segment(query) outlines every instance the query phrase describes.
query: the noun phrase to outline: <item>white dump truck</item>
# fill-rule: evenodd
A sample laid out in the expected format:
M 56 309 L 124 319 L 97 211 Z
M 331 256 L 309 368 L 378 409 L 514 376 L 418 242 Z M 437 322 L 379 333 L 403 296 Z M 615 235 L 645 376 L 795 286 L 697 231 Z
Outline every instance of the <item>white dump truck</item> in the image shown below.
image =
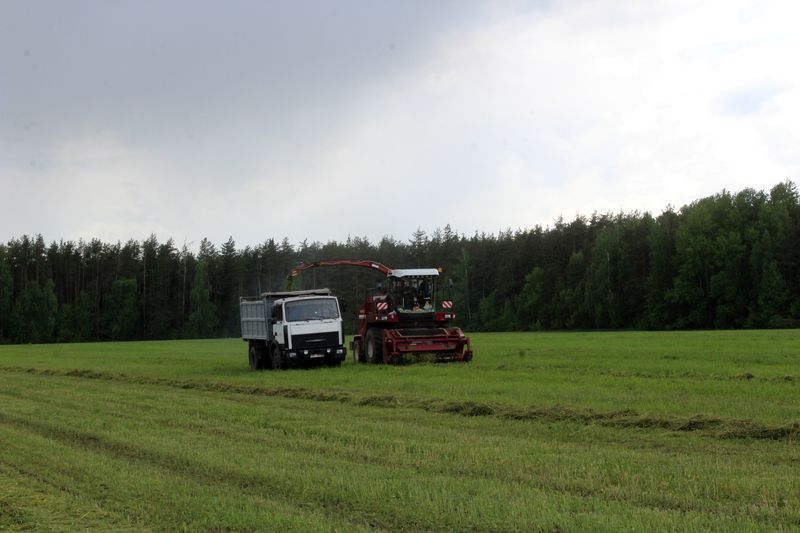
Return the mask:
M 249 363 L 251 370 L 272 369 L 276 370 L 296 366 L 323 364 L 330 366 L 340 366 L 346 355 L 339 302 L 329 289 L 262 293 L 260 297 L 240 298 L 240 312 L 242 339 L 248 342 Z

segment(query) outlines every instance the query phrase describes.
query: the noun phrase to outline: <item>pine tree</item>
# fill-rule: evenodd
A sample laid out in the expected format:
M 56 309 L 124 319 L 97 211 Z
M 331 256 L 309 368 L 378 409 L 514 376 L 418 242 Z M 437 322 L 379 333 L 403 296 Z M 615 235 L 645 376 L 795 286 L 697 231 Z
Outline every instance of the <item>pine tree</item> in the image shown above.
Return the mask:
M 17 302 L 12 313 L 12 334 L 17 342 L 30 343 L 50 342 L 54 339 L 57 316 L 57 302 L 53 289 L 54 285 L 52 280 L 47 280 L 43 286 L 35 282 L 28 283 Z
M 7 337 L 10 324 L 10 318 L 12 306 L 13 282 L 11 271 L 7 263 L 6 256 L 6 248 L 0 244 L 0 342 L 3 342 Z
M 136 280 L 132 279 L 121 279 L 114 282 L 111 287 L 111 294 L 107 314 L 107 321 L 110 325 L 110 335 L 113 340 L 130 340 L 135 338 L 138 331 L 138 307 L 136 288 Z
M 212 280 L 212 288 L 218 290 L 217 309 L 223 336 L 232 336 L 236 334 L 238 329 L 239 314 L 240 278 L 241 270 L 239 261 L 240 257 L 236 249 L 234 239 L 231 236 L 221 248 L 218 261 L 217 277 Z
M 530 329 L 536 330 L 541 328 L 540 315 L 543 305 L 544 272 L 542 268 L 537 266 L 532 269 L 525 277 L 525 282 L 519 296 L 519 312 L 521 328 L 525 330 Z
M 204 261 L 199 261 L 196 268 L 192 288 L 190 294 L 190 302 L 192 311 L 188 318 L 186 330 L 186 336 L 193 338 L 203 338 L 213 336 L 217 330 L 216 310 L 214 305 L 211 300 L 211 288 L 208 277 L 206 265 Z

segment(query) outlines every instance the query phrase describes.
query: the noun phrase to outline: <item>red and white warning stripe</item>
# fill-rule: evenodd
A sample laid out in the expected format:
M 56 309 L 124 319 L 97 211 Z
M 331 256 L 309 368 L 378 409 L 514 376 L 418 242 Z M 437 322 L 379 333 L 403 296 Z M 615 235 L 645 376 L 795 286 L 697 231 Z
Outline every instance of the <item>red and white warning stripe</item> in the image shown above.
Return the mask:
M 384 311 L 388 309 L 388 303 L 386 302 L 378 302 L 376 308 L 377 306 L 377 310 L 382 311 Z
M 447 309 L 448 309 L 452 308 L 453 304 L 452 301 L 451 301 L 446 300 L 442 301 L 442 308 Z

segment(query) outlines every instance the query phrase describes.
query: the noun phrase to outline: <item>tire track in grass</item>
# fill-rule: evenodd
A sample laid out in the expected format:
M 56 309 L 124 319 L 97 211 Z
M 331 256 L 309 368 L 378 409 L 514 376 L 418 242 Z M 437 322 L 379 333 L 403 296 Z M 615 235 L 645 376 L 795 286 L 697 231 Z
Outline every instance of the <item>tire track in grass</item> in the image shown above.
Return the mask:
M 277 485 L 265 484 L 263 479 L 257 476 L 243 476 L 238 472 L 236 483 L 231 480 L 231 471 L 226 470 L 218 472 L 208 466 L 197 466 L 172 456 L 164 456 L 160 454 L 128 445 L 121 445 L 97 436 L 64 429 L 0 414 L 0 423 L 26 431 L 43 438 L 118 460 L 143 463 L 159 470 L 163 470 L 196 483 L 218 486 L 222 484 L 238 489 L 266 489 L 272 492 L 282 489 Z M 396 530 L 418 530 L 420 525 L 414 522 L 404 524 L 398 519 L 389 520 L 385 517 L 380 517 L 358 508 L 347 509 L 347 516 L 360 513 L 371 527 L 386 528 Z M 664 501 L 636 502 L 629 503 L 650 511 L 689 512 L 701 514 L 711 514 L 706 511 L 689 508 Z M 556 492 L 562 492 L 570 496 L 590 500 L 597 498 L 603 499 L 607 496 L 600 491 L 577 487 L 565 491 L 563 487 Z M 424 530 L 449 530 L 448 526 L 437 528 L 428 526 Z M 551 491 L 554 487 L 545 487 Z M 622 503 L 615 500 L 613 503 Z
M 76 443 L 83 447 L 101 450 L 108 448 L 114 457 L 122 457 L 129 460 L 142 460 L 144 454 L 138 448 L 128 445 L 120 447 L 116 443 L 111 446 L 102 446 L 101 437 L 72 430 L 63 430 L 48 424 L 27 421 L 18 417 L 8 416 L 4 419 L 0 412 L 0 423 L 11 421 L 14 425 L 27 428 L 42 436 L 65 442 Z M 567 495 L 588 498 L 604 497 L 601 491 L 579 486 L 568 487 L 552 483 L 533 483 L 527 479 L 511 479 L 497 475 L 483 475 L 470 471 L 467 476 L 475 480 L 486 480 L 510 483 L 526 484 L 543 490 L 560 492 Z M 381 453 L 375 455 L 363 456 L 358 459 L 358 464 L 369 464 L 386 469 L 401 467 L 408 468 L 408 464 L 402 462 L 396 454 Z M 685 507 L 680 505 L 661 504 L 657 505 L 632 502 L 640 507 L 663 511 L 686 511 Z M 334 450 L 308 444 L 308 451 L 336 459 L 341 459 L 341 450 Z M 450 476 L 467 474 L 462 469 L 457 472 L 443 468 L 428 468 L 427 475 L 437 475 Z M 299 450 L 293 443 L 269 441 L 265 443 L 272 446 L 284 445 L 288 451 L 295 453 Z M 33 403 L 64 408 L 65 403 L 45 398 Z M 173 459 L 166 461 L 153 459 L 148 462 L 155 466 L 161 467 L 165 464 L 177 465 Z M 0 394 L 14 399 L 32 401 L 29 397 L 13 395 L 1 390 Z M 224 473 L 219 476 L 212 476 L 213 481 L 230 476 Z M 244 486 L 255 485 L 255 481 L 243 481 Z M 224 432 L 224 437 L 230 437 L 236 432 Z M 189 430 L 196 431 L 201 428 L 190 425 Z M 301 443 L 302 433 L 294 436 Z M 131 420 L 139 420 L 134 416 L 127 416 Z M 180 471 L 184 471 L 183 467 L 176 466 Z M 178 423 L 172 427 L 183 427 Z M 187 461 L 183 466 L 189 466 Z M 211 433 L 217 435 L 216 431 Z
M 431 412 L 471 417 L 482 416 L 521 421 L 570 422 L 586 425 L 593 424 L 615 428 L 656 429 L 684 432 L 700 432 L 713 437 L 725 439 L 758 439 L 800 441 L 800 421 L 778 426 L 763 424 L 754 420 L 721 418 L 699 414 L 688 417 L 646 415 L 632 409 L 613 411 L 599 411 L 589 408 L 579 408 L 557 405 L 547 407 L 506 405 L 465 400 L 456 401 L 433 398 L 403 398 L 387 394 L 371 395 L 342 391 L 293 387 L 267 387 L 231 384 L 208 381 L 198 381 L 128 376 L 128 375 L 77 369 L 62 371 L 20 367 L 0 367 L 3 372 L 122 382 L 126 383 L 156 385 L 185 389 L 279 397 L 385 408 L 416 408 Z
M 81 495 L 77 495 L 48 483 L 28 474 L 15 465 L 4 464 L 0 457 L 0 530 L 5 531 L 37 530 L 54 531 L 91 531 L 106 532 L 110 530 L 119 531 L 148 531 L 142 524 L 135 525 L 122 513 L 108 510 L 81 500 Z
M 103 452 L 95 447 L 83 446 L 76 440 L 62 441 L 45 432 L 0 423 L 0 443 L 4 433 L 16 435 L 9 449 L 17 448 L 11 467 L 21 475 L 78 498 L 88 499 L 104 509 L 109 506 L 130 519 L 136 518 L 141 524 L 131 531 L 168 531 L 263 531 L 266 518 L 284 526 L 272 525 L 273 530 L 312 531 L 361 531 L 374 529 L 342 519 L 325 517 L 323 510 L 317 507 L 257 493 L 238 490 L 229 483 L 206 484 L 181 472 L 169 476 L 163 467 L 138 460 L 133 461 Z M 225 522 L 228 512 L 238 512 L 246 515 L 233 518 L 232 522 Z M 209 516 L 208 511 L 216 504 L 222 513 Z M 3 457 L 0 464 L 9 459 Z
M 349 521 L 354 529 L 360 527 L 375 530 L 408 531 L 453 531 L 453 525 L 437 524 L 434 517 L 396 514 L 385 515 L 364 507 L 353 505 L 345 498 L 330 501 L 318 500 L 308 503 L 309 491 L 304 489 L 292 491 L 278 481 L 270 480 L 249 472 L 235 471 L 208 464 L 195 464 L 179 456 L 161 453 L 104 438 L 99 436 L 57 427 L 0 413 L 0 425 L 12 426 L 40 437 L 103 455 L 118 460 L 122 459 L 131 462 L 138 462 L 186 479 L 211 486 L 225 485 L 235 489 L 262 490 L 271 493 L 282 493 L 287 501 L 306 502 L 298 505 L 298 509 L 319 506 L 340 520 Z M 488 531 L 505 531 L 505 528 L 479 528 Z M 457 526 L 457 530 L 475 530 Z M 361 519 L 353 522 L 353 516 Z
M 81 431 L 62 428 L 32 420 L 0 413 L 0 424 L 22 431 L 86 452 L 94 453 L 115 460 L 142 464 L 161 472 L 167 471 L 176 478 L 217 489 L 222 485 L 241 492 L 243 497 L 264 499 L 260 494 L 269 494 L 269 500 L 295 510 L 299 515 L 308 510 L 315 510 L 332 521 L 347 525 L 350 530 L 367 529 L 380 531 L 393 529 L 392 523 L 383 521 L 380 516 L 371 516 L 361 510 L 361 516 L 367 516 L 368 520 L 353 521 L 356 509 L 349 509 L 346 501 L 329 502 L 317 500 L 316 505 L 304 503 L 301 494 L 287 494 L 286 487 L 278 483 L 272 483 L 260 476 L 207 464 L 197 464 L 179 455 L 162 453 L 137 446 L 108 439 L 102 436 Z M 25 475 L 33 474 L 17 469 Z M 254 492 L 258 487 L 264 492 Z
M 467 471 L 460 467 L 449 468 L 435 461 L 426 465 L 426 474 L 465 478 L 531 486 L 543 490 L 559 492 L 567 495 L 585 498 L 595 498 L 608 499 L 603 490 L 591 488 L 577 484 L 566 485 L 544 480 L 536 480 L 526 477 L 519 472 L 508 474 L 496 470 L 491 473 L 485 472 Z M 293 453 L 304 452 L 318 456 L 341 460 L 342 451 L 337 448 L 307 443 L 303 439 L 303 434 L 296 434 L 293 441 L 254 438 L 252 442 L 260 442 L 271 447 L 281 448 Z M 388 449 L 381 451 L 377 448 L 370 447 L 367 454 L 362 452 L 359 456 L 358 463 L 372 465 L 385 469 L 408 468 L 413 467 L 407 461 L 403 461 L 401 456 Z M 639 507 L 662 511 L 698 511 L 676 502 L 631 500 L 630 503 Z M 207 435 L 231 438 L 237 435 L 236 430 L 222 431 L 209 431 L 194 424 L 185 424 L 176 422 L 165 425 Z M 65 402 L 44 398 L 34 400 L 37 404 L 64 407 Z M 12 397 L 18 400 L 32 400 L 27 397 L 9 394 L 8 391 L 0 391 L 0 396 Z M 80 440 L 95 443 L 95 437 L 90 436 Z M 141 421 L 138 417 L 127 415 L 125 419 Z M 3 421 L 0 413 L 0 423 Z
M 684 503 L 680 502 L 665 500 L 661 498 L 646 497 L 642 496 L 627 500 L 629 504 L 647 509 L 685 512 L 690 511 L 694 513 L 712 513 L 716 511 L 710 509 L 699 509 L 693 506 L 688 506 Z M 568 487 L 543 480 L 545 484 L 526 482 L 530 485 L 548 491 L 553 490 L 571 495 L 589 498 L 616 499 L 618 496 L 603 494 L 602 491 L 592 490 L 592 488 L 576 486 Z M 226 470 L 218 476 L 212 476 L 211 480 L 220 477 L 230 478 L 230 470 Z M 161 468 L 163 460 L 155 460 L 150 462 L 155 466 Z M 74 431 L 68 429 L 64 435 L 75 435 Z M 444 471 L 440 473 L 453 476 L 454 472 Z M 94 443 L 95 436 L 90 436 L 88 443 Z M 757 520 L 766 522 L 767 518 L 759 516 Z M 166 457 L 167 455 L 156 453 L 156 457 Z M 725 505 L 725 512 L 734 511 Z M 131 457 L 139 457 L 138 452 L 134 452 Z M 150 411 L 144 411 L 142 414 L 151 415 Z M 102 400 L 102 394 L 97 394 L 98 399 Z M 201 464 L 193 467 L 196 468 L 202 468 Z M 469 472 L 469 476 L 475 474 L 475 472 Z M 113 390 L 105 394 L 113 394 Z M 429 474 L 437 474 L 437 472 L 429 472 Z M 73 410 L 77 407 L 73 404 L 72 408 Z M 98 422 L 104 422 L 101 418 Z M 462 475 L 468 472 L 460 472 Z M 184 469 L 180 466 L 179 471 Z M 92 410 L 92 415 L 96 412 Z M 100 435 L 100 439 L 105 438 Z M 397 524 L 393 520 L 392 524 Z M 377 523 L 375 520 L 371 523 Z M 716 512 L 723 510 L 719 509 Z

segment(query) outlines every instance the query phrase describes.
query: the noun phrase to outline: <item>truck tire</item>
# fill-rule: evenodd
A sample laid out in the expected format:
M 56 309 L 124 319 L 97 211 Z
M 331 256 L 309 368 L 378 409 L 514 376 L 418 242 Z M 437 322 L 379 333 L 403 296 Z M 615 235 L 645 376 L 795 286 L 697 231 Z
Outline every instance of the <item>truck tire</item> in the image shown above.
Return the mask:
M 272 370 L 281 370 L 286 368 L 283 355 L 282 350 L 280 346 L 274 346 L 271 354 L 270 361 Z
M 368 330 L 366 335 L 365 342 L 366 362 L 372 364 L 377 364 L 383 362 L 382 347 L 383 349 L 383 333 L 381 329 L 373 328 Z
M 250 341 L 250 348 L 247 352 L 247 359 L 250 364 L 250 370 L 261 370 L 260 359 L 258 349 L 253 341 Z
M 353 355 L 353 360 L 355 364 L 364 363 L 364 357 L 361 340 L 359 339 L 354 340 L 352 345 Z
M 262 370 L 268 368 L 269 363 L 268 358 L 269 352 L 268 345 L 263 341 L 257 341 L 257 369 Z

